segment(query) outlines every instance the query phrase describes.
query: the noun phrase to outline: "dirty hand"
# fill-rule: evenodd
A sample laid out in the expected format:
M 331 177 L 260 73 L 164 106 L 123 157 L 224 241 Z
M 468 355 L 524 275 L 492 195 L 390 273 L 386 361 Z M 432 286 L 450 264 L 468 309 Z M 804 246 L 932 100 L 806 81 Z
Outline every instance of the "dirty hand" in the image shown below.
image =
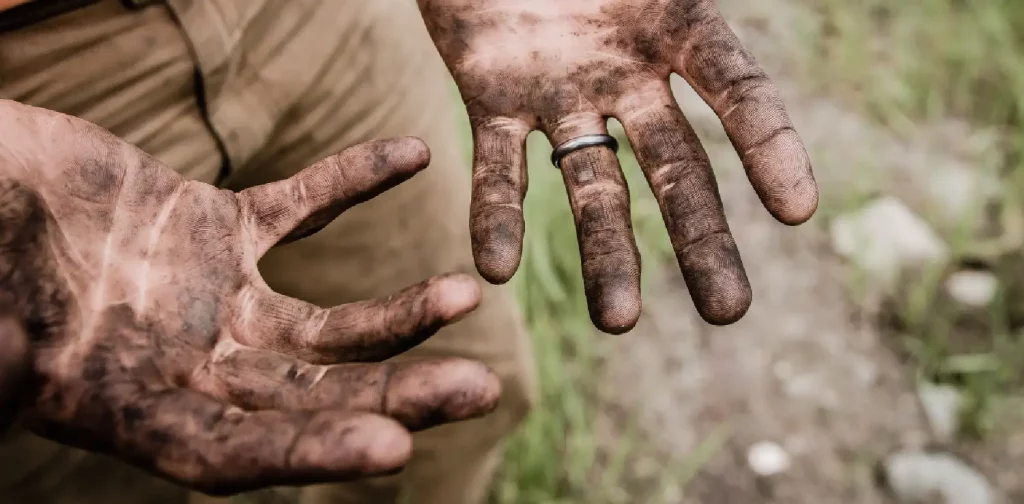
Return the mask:
M 603 331 L 618 333 L 632 328 L 640 314 L 640 258 L 632 233 L 627 186 L 608 138 L 586 137 L 602 145 L 582 146 L 565 143 L 583 136 L 607 134 L 606 117 L 616 117 L 622 125 L 659 204 L 680 266 L 699 314 L 711 324 L 730 324 L 743 316 L 751 303 L 751 289 L 727 223 L 709 159 L 671 93 L 667 77 L 673 72 L 682 75 L 719 116 L 761 201 L 779 221 L 793 225 L 807 221 L 816 210 L 818 196 L 808 157 L 785 111 L 775 87 L 723 21 L 712 0 L 418 0 L 427 27 L 457 83 L 467 107 L 475 141 L 471 227 L 475 260 L 482 275 L 491 282 L 506 282 L 519 266 L 524 228 L 521 204 L 526 191 L 525 140 L 530 130 L 541 129 L 562 156 L 560 164 L 577 227 L 586 292 L 593 321 Z
M 212 494 L 228 494 L 266 486 L 329 482 L 398 471 L 410 455 L 412 430 L 486 414 L 495 406 L 501 388 L 495 376 L 480 364 L 455 358 L 402 363 L 377 363 L 414 346 L 477 306 L 481 292 L 470 277 L 436 277 L 385 298 L 324 309 L 272 292 L 259 276 L 256 261 L 278 241 L 309 234 L 348 208 L 414 175 L 428 163 L 429 153 L 419 140 L 408 138 L 364 143 L 321 161 L 289 179 L 235 193 L 185 179 L 100 128 L 76 118 L 0 100 L 0 304 L 16 316 L 31 345 L 31 370 L 20 401 L 19 421 L 35 433 L 77 447 L 111 454 L 178 483 Z

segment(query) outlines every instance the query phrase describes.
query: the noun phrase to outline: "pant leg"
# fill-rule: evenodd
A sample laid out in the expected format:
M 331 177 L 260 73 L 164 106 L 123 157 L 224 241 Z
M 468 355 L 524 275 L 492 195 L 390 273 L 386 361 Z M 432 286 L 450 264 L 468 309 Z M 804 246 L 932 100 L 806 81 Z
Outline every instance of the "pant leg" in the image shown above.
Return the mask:
M 81 117 L 102 126 L 191 178 L 214 183 L 221 166 L 221 155 L 196 103 L 193 61 L 186 41 L 165 6 L 156 6 L 133 12 L 126 9 L 118 0 L 108 0 L 0 36 L 0 96 Z M 114 459 L 72 449 L 23 432 L 15 432 L 0 441 L 0 502 L 7 504 L 105 504 L 109 503 L 182 504 L 188 496 L 183 489 L 152 477 Z
M 299 16 L 290 0 L 266 1 L 238 38 L 243 49 L 236 71 L 222 77 L 220 90 L 211 94 L 213 101 L 248 100 L 283 116 L 270 133 L 246 119 L 253 106 L 212 104 L 214 109 L 247 111 L 235 117 L 225 113 L 213 120 L 226 138 L 236 137 L 240 159 L 227 185 L 236 189 L 283 178 L 311 162 L 359 142 L 400 135 L 423 137 L 432 150 L 432 165 L 403 185 L 349 211 L 317 235 L 271 251 L 261 263 L 261 272 L 275 290 L 325 306 L 389 294 L 430 275 L 456 271 L 475 274 L 468 232 L 469 185 L 468 144 L 459 136 L 447 74 L 430 41 L 412 0 L 327 0 L 301 3 L 305 11 Z M 484 299 L 477 312 L 402 357 L 456 355 L 480 360 L 496 371 L 503 381 L 503 396 L 497 411 L 482 419 L 432 429 L 416 435 L 413 462 L 397 477 L 351 484 L 313 487 L 303 490 L 303 504 L 388 503 L 399 497 L 423 504 L 479 503 L 499 460 L 501 443 L 525 415 L 534 398 L 535 387 L 530 347 L 509 288 L 487 285 L 482 280 Z M 257 151 L 246 150 L 259 142 L 247 138 L 265 135 L 266 141 Z M 312 37 L 286 37 L 288 33 L 316 34 Z
M 466 226 L 468 202 L 468 172 L 448 115 L 444 74 L 410 2 L 342 0 L 209 0 L 202 2 L 170 0 L 202 74 L 211 134 L 197 108 L 185 47 L 162 7 L 128 17 L 114 0 L 0 38 L 0 64 L 3 71 L 2 96 L 77 115 L 107 127 L 188 176 L 212 182 L 219 165 L 218 144 L 236 169 L 233 183 L 238 187 L 284 177 L 324 155 L 381 135 L 416 134 L 427 140 L 434 152 L 434 166 L 399 189 L 352 211 L 318 236 L 272 253 L 262 268 L 272 285 L 288 293 L 326 304 L 386 294 L 436 272 L 472 270 Z M 415 460 L 402 476 L 376 482 L 316 488 L 307 494 L 311 502 L 387 502 L 400 490 L 417 502 L 471 502 L 484 490 L 503 438 L 526 412 L 532 400 L 534 386 L 528 345 L 506 289 L 488 287 L 479 312 L 414 351 L 420 355 L 462 355 L 484 361 L 501 375 L 506 389 L 498 412 L 484 419 L 417 434 Z M 121 464 L 20 435 L 35 445 L 17 447 L 17 454 L 39 451 L 38 462 L 13 479 L 13 487 L 40 489 L 33 497 L 11 497 L 11 502 L 161 502 L 124 483 L 108 484 L 114 471 L 127 471 L 140 487 L 159 486 Z M 91 472 L 79 470 L 90 464 L 102 468 Z M 76 489 L 71 481 L 89 482 Z

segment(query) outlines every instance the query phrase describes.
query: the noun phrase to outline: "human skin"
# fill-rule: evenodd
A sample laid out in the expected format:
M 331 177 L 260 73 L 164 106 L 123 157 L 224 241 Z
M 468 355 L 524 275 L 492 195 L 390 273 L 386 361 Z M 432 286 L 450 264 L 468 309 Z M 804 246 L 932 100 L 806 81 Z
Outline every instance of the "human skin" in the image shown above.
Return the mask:
M 7 10 L 14 7 L 27 3 L 33 0 L 0 0 L 0 11 Z
M 532 130 L 542 130 L 554 146 L 584 134 L 605 133 L 609 116 L 620 120 L 661 210 L 680 267 L 698 312 L 710 324 L 730 324 L 744 316 L 753 295 L 728 225 L 712 168 L 697 136 L 673 98 L 668 81 L 671 72 L 681 75 L 719 116 L 762 203 L 777 220 L 793 226 L 807 221 L 817 209 L 818 193 L 807 153 L 792 125 L 774 85 L 725 23 L 712 0 L 418 0 L 427 28 L 460 89 L 471 121 L 475 145 L 471 228 L 474 257 L 479 270 L 486 280 L 499 284 L 511 278 L 520 263 L 524 230 L 522 203 L 527 187 L 525 139 Z M 603 332 L 620 333 L 633 328 L 641 312 L 640 259 L 631 228 L 628 190 L 616 156 L 606 147 L 590 147 L 568 155 L 560 163 L 578 233 L 586 295 L 592 320 Z
M 363 143 L 319 162 L 288 179 L 236 193 L 186 179 L 96 125 L 57 113 L 0 99 L 0 362 L 0 406 L 34 433 L 76 447 L 114 455 L 155 474 L 206 493 L 224 495 L 269 486 L 332 482 L 398 471 L 411 455 L 411 431 L 482 415 L 494 409 L 501 389 L 497 378 L 479 363 L 455 358 L 379 363 L 408 349 L 475 308 L 481 298 L 479 288 L 469 276 L 437 276 L 388 297 L 324 309 L 272 292 L 258 275 L 257 260 L 274 244 L 311 234 L 346 209 L 407 179 L 427 165 L 430 154 L 419 139 L 405 138 Z

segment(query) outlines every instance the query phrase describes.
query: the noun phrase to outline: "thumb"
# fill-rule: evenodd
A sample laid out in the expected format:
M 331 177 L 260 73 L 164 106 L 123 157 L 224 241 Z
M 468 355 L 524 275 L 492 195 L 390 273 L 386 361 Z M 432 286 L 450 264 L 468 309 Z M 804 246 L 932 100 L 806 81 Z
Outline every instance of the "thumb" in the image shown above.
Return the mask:
M 7 315 L 0 315 L 0 434 L 4 433 L 16 416 L 18 411 L 19 396 L 29 367 L 29 347 L 27 337 L 20 322 L 14 317 Z

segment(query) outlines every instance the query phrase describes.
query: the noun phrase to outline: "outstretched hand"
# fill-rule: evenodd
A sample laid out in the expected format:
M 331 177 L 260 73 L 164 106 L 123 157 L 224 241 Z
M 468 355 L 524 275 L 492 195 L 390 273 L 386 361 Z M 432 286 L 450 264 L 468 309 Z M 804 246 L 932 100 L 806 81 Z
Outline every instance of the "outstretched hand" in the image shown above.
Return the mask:
M 325 309 L 272 292 L 258 274 L 257 260 L 277 242 L 310 234 L 348 208 L 403 181 L 427 165 L 429 154 L 422 142 L 409 138 L 364 143 L 321 161 L 289 179 L 235 193 L 185 179 L 100 128 L 72 117 L 0 100 L 0 307 L 7 306 L 20 327 L 9 327 L 0 318 L 0 336 L 23 332 L 30 345 L 28 385 L 21 389 L 19 420 L 37 434 L 82 448 L 113 454 L 138 466 L 201 491 L 224 495 L 265 486 L 330 482 L 397 471 L 411 454 L 410 431 L 486 414 L 495 406 L 501 388 L 495 376 L 478 363 L 457 359 L 436 359 L 401 363 L 378 363 L 410 348 L 475 308 L 481 295 L 473 279 L 463 276 L 436 277 L 384 298 Z
M 808 156 L 787 115 L 776 88 L 723 20 L 712 0 L 418 0 L 427 27 L 457 83 L 467 107 L 475 141 L 471 227 L 474 254 L 479 272 L 492 283 L 506 282 L 519 267 L 524 229 L 522 203 L 526 190 L 525 142 L 528 132 L 540 128 L 556 146 L 582 135 L 606 134 L 606 118 L 615 116 L 623 125 L 641 167 L 659 203 L 677 258 L 699 314 L 711 324 L 729 324 L 743 317 L 751 302 L 751 290 L 726 219 L 713 171 L 698 138 L 671 94 L 668 79 L 673 72 L 685 78 L 719 116 L 763 205 L 780 221 L 794 226 L 808 220 L 816 210 L 818 195 Z M 613 150 L 599 146 L 579 149 L 562 158 L 561 168 L 576 222 L 586 291 L 592 319 L 601 330 L 616 333 L 632 329 L 640 314 L 640 259 L 632 231 L 627 186 Z

